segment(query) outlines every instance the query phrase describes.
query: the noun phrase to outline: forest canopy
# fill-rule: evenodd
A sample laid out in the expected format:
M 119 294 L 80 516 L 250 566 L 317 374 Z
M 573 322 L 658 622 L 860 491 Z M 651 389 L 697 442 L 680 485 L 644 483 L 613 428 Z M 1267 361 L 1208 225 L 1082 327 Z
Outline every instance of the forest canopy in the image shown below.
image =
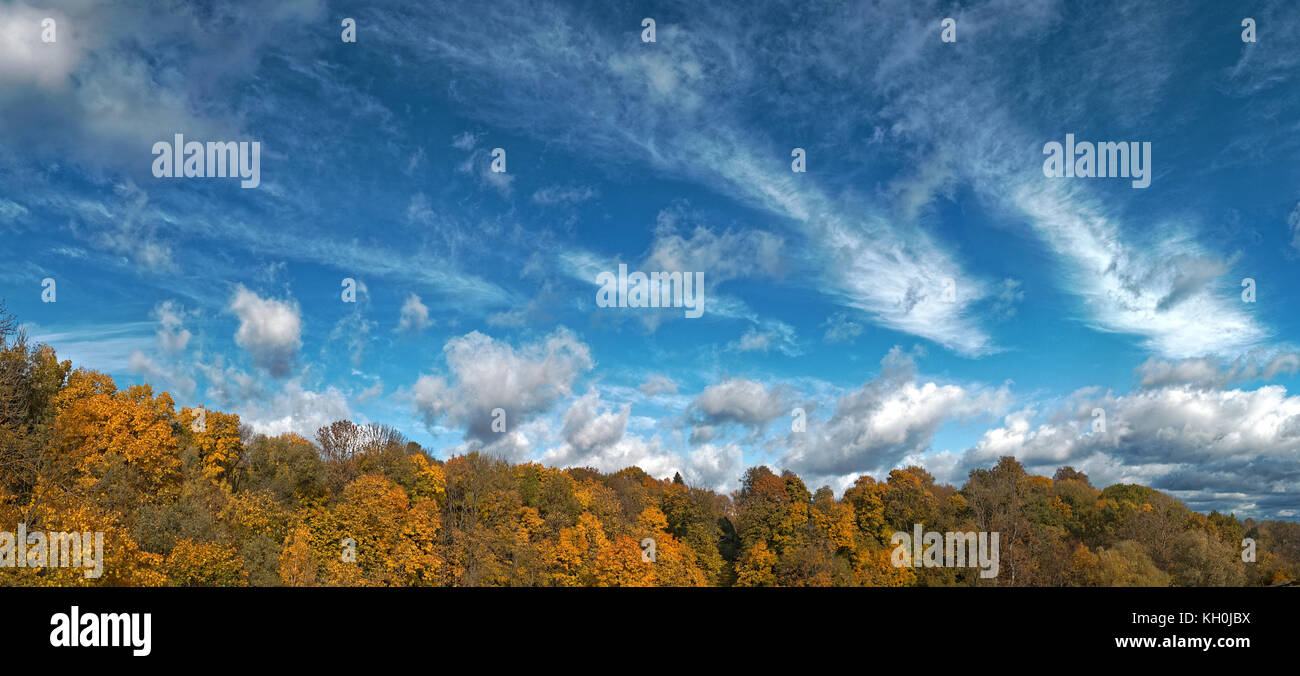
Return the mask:
M 1284 584 L 1300 574 L 1300 524 L 1197 513 L 1167 494 L 1136 484 L 1095 488 L 1086 474 L 1064 466 L 1051 477 L 1031 475 L 1012 456 L 971 472 L 963 487 L 940 484 L 921 467 L 899 467 L 882 480 L 863 475 L 838 497 L 829 487 L 811 489 L 795 474 L 759 466 L 746 470 L 739 489 L 728 495 L 629 468 L 607 474 L 591 469 L 518 464 L 475 453 L 442 459 L 391 427 L 340 420 L 319 429 L 314 437 L 256 434 L 234 414 L 176 406 L 171 395 L 142 384 L 120 389 L 110 376 L 61 361 L 48 345 L 30 345 L 14 318 L 0 309 L 0 531 L 103 532 L 103 575 L 92 580 L 73 567 L 0 567 L 0 586 L 272 586 L 1232 586 Z M 928 531 L 999 533 L 1001 565 L 996 578 L 982 579 L 975 568 L 898 567 L 891 562 L 891 534 L 920 525 Z M 1255 561 L 1242 561 L 1245 538 L 1255 540 Z

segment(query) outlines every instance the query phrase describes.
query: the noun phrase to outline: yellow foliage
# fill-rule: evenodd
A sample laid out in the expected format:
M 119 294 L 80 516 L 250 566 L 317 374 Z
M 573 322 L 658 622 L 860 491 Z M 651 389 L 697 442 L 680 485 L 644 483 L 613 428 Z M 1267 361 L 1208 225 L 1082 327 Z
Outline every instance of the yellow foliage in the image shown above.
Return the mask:
M 286 536 L 279 562 L 278 572 L 282 582 L 285 586 L 302 587 L 316 586 L 316 565 L 310 546 L 311 535 L 309 529 L 303 524 L 299 524 Z
M 914 586 L 916 579 L 915 571 L 910 567 L 893 565 L 890 548 L 860 548 L 854 558 L 854 573 L 857 585 L 872 587 L 895 587 Z
M 558 586 L 572 587 L 590 584 L 594 578 L 588 568 L 608 543 L 598 518 L 585 511 L 579 518 L 577 524 L 561 529 L 556 543 L 547 551 L 552 575 L 552 583 Z
M 412 506 L 402 523 L 401 541 L 393 554 L 393 563 L 391 567 L 398 576 L 397 584 L 417 586 L 439 586 L 442 581 L 441 571 L 444 561 L 439 552 L 437 537 L 441 523 L 441 518 L 437 503 L 430 499 L 424 499 Z
M 829 506 L 826 513 L 816 509 L 811 512 L 819 532 L 824 533 L 837 549 L 846 550 L 851 550 L 855 548 L 857 527 L 855 522 L 853 510 L 850 506 L 842 503 L 836 503 Z
M 743 587 L 768 587 L 777 585 L 776 576 L 773 569 L 778 560 L 776 554 L 770 551 L 765 542 L 759 541 L 744 553 L 738 565 L 736 586 Z
M 247 573 L 243 569 L 244 562 L 234 546 L 208 542 L 196 542 L 188 538 L 178 542 L 166 560 L 165 567 L 170 586 L 245 586 L 247 582 Z
M 111 380 L 103 374 L 78 370 L 69 377 L 70 384 L 57 398 L 58 413 L 55 424 L 55 444 L 57 456 L 73 474 L 76 484 L 81 490 L 102 494 L 129 488 L 139 503 L 174 497 L 179 488 L 181 460 L 173 427 L 176 423 L 171 396 L 165 392 L 155 397 L 149 386 L 135 386 L 123 392 L 117 391 Z M 130 483 L 121 485 L 123 478 Z
M 193 430 L 197 413 L 195 409 L 182 408 L 179 418 L 183 430 L 187 431 L 193 444 L 199 453 L 205 478 L 214 481 L 222 480 L 239 458 L 243 450 L 239 432 L 240 420 L 239 415 L 223 413 L 218 411 L 204 411 L 202 431 Z
M 286 509 L 276 502 L 273 496 L 265 492 L 240 492 L 232 495 L 225 507 L 223 515 L 238 534 L 245 537 L 257 535 L 265 536 L 277 541 L 284 538 L 290 515 Z
M 639 543 L 631 537 L 620 536 L 612 540 L 608 540 L 600 549 L 595 562 L 595 584 L 604 587 L 643 587 L 654 586 L 654 564 L 644 561 Z
M 440 505 L 446 503 L 446 480 L 445 473 L 442 467 L 429 462 L 423 454 L 417 454 L 410 457 L 416 469 L 416 478 L 411 498 L 417 500 L 428 498 L 436 500 Z

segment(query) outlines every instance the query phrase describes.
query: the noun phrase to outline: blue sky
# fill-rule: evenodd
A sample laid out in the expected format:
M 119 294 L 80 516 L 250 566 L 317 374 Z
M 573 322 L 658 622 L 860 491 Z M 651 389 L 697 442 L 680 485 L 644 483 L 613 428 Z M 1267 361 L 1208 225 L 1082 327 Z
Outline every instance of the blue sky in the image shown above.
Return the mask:
M 733 488 L 746 465 L 765 463 L 842 490 L 854 477 L 917 462 L 948 483 L 1009 454 L 1042 474 L 1069 463 L 1100 484 L 1135 481 L 1168 491 L 1198 509 L 1288 519 L 1300 518 L 1300 353 L 1296 263 L 1300 253 L 1300 49 L 1300 12 L 1289 2 L 1191 3 L 1175 7 L 1053 2 L 746 3 L 744 11 L 695 3 L 335 3 L 289 0 L 268 7 L 176 2 L 168 11 L 125 3 L 0 3 L 0 294 L 30 332 L 76 363 L 173 392 L 179 403 L 233 411 L 260 432 L 306 434 L 336 418 L 392 424 L 442 457 L 478 449 L 508 458 L 613 470 L 629 465 L 716 488 Z M 261 185 L 241 190 L 238 180 L 155 178 L 151 147 L 179 133 L 198 141 L 260 141 Z M 1151 183 L 1043 176 L 1043 146 L 1070 133 L 1080 140 L 1151 142 Z M 597 307 L 597 274 L 627 268 L 704 273 L 704 316 L 668 309 Z M 1242 42 L 1242 18 L 1256 20 L 1257 43 Z M 792 148 L 806 150 L 807 172 L 791 171 Z M 343 279 L 357 280 L 357 303 L 342 302 Z M 44 17 L 56 19 L 56 42 L 41 42 Z M 356 43 L 341 40 L 343 18 L 356 19 Z M 1256 280 L 1256 303 L 1242 301 L 1242 279 Z M 506 172 L 491 171 L 493 148 L 506 151 Z M 956 42 L 940 38 L 944 17 L 956 20 Z M 44 279 L 56 280 L 56 302 L 41 302 Z M 644 17 L 656 20 L 656 41 L 641 40 Z M 793 410 L 805 411 L 806 429 L 792 431 Z M 505 432 L 492 428 L 494 408 L 505 411 Z

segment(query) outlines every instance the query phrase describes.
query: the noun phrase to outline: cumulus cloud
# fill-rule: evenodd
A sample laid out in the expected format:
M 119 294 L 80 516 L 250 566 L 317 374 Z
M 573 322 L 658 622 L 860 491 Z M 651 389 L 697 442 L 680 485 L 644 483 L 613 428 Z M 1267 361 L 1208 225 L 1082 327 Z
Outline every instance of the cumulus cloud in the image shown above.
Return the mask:
M 598 392 L 593 390 L 574 402 L 564 417 L 563 437 L 578 453 L 587 454 L 612 445 L 621 440 L 626 430 L 631 405 L 626 404 L 617 412 L 599 410 L 601 402 Z
M 428 374 L 420 376 L 413 388 L 412 396 L 417 410 L 430 425 L 442 419 L 464 426 L 466 437 L 489 443 L 499 435 L 492 430 L 493 409 L 504 409 L 507 432 L 532 416 L 548 410 L 555 402 L 570 394 L 575 380 L 594 365 L 588 347 L 573 332 L 561 327 L 542 340 L 516 348 L 478 332 L 450 339 L 443 349 L 449 375 Z
M 1300 397 L 1290 396 L 1282 386 L 1270 385 L 1254 390 L 1210 390 L 1189 386 L 1167 386 L 1120 395 L 1089 388 L 1074 393 L 1065 405 L 1039 424 L 1032 409 L 1009 414 L 1001 427 L 988 430 L 962 460 L 965 468 L 990 465 L 1002 456 L 1013 455 L 1032 470 L 1050 474 L 1054 468 L 1068 464 L 1089 473 L 1099 485 L 1123 482 L 1143 484 L 1171 492 L 1201 510 L 1218 509 L 1249 514 L 1269 513 L 1283 507 L 1296 508 L 1300 485 Z
M 549 428 L 542 419 L 531 420 L 497 435 L 491 440 L 468 439 L 450 452 L 454 455 L 461 455 L 471 452 L 477 452 L 514 463 L 521 463 L 529 460 L 540 438 L 548 436 Z
M 213 399 L 226 407 L 233 407 L 253 399 L 258 399 L 264 395 L 264 387 L 262 382 L 251 374 L 227 363 L 222 354 L 214 354 L 210 361 L 200 361 L 195 364 L 196 372 L 202 375 L 206 383 L 206 394 L 209 399 Z
M 936 431 L 948 420 L 1000 414 L 1009 405 L 1011 397 L 1007 388 L 993 389 L 922 381 L 917 378 L 915 359 L 895 347 L 882 360 L 880 374 L 857 389 L 839 397 L 830 418 L 824 421 L 807 420 L 806 430 L 789 434 L 790 449 L 782 460 L 789 468 L 818 480 L 893 468 L 906 456 L 927 450 Z
M 684 464 L 679 456 L 664 449 L 658 437 L 653 437 L 648 440 L 638 436 L 626 436 L 617 443 L 601 448 L 600 452 L 584 456 L 574 455 L 571 447 L 565 445 L 553 452 L 548 452 L 542 456 L 542 463 L 564 467 L 581 466 L 591 467 L 603 472 L 613 472 L 633 466 L 638 467 L 654 477 L 663 478 L 671 477 L 674 472 L 682 471 Z
M 780 393 L 756 381 L 742 378 L 734 378 L 708 387 L 693 400 L 691 407 L 700 414 L 705 424 L 717 424 L 734 423 L 755 428 L 759 428 L 776 418 L 785 414 L 786 410 Z
M 238 317 L 240 323 L 235 335 L 235 342 L 250 353 L 255 364 L 277 378 L 286 377 L 293 367 L 297 353 L 301 346 L 301 321 L 299 308 L 295 302 L 264 298 L 240 285 L 227 309 Z
M 1136 368 L 1134 373 L 1140 377 L 1140 386 L 1146 388 L 1182 385 L 1204 388 L 1220 389 L 1243 383 L 1259 380 L 1268 381 L 1281 374 L 1295 374 L 1300 368 L 1300 354 L 1293 352 L 1279 352 L 1267 357 L 1255 352 L 1239 358 L 1227 365 L 1210 358 L 1191 358 L 1179 360 L 1164 360 L 1152 357 Z
M 743 452 L 738 444 L 715 445 L 704 444 L 684 455 L 666 448 L 658 436 L 647 438 L 628 432 L 631 404 L 612 405 L 602 400 L 600 393 L 594 388 L 570 404 L 564 415 L 560 443 L 542 454 L 540 462 L 561 467 L 591 467 L 607 473 L 635 466 L 656 477 L 668 478 L 678 471 L 690 485 L 724 488 L 734 483 L 743 470 Z
M 316 430 L 336 420 L 352 418 L 345 394 L 333 386 L 321 391 L 305 389 L 297 378 L 287 382 L 282 390 L 264 400 L 245 400 L 234 408 L 242 420 L 256 432 L 272 436 L 291 432 L 309 439 L 314 438 Z
M 649 439 L 627 432 L 630 409 L 628 403 L 616 408 L 605 405 L 595 390 L 574 401 L 564 416 L 563 442 L 543 454 L 541 458 L 542 463 L 563 467 L 591 467 L 604 472 L 612 472 L 635 466 L 658 478 L 667 478 L 680 472 L 689 485 L 724 489 L 736 483 L 743 469 L 742 450 L 736 443 L 719 446 L 705 444 L 684 455 L 666 449 L 657 435 Z
M 0 77 L 0 82 L 10 86 L 17 84 L 33 84 L 45 90 L 66 89 L 69 85 L 68 76 L 84 57 L 86 45 L 84 40 L 78 40 L 67 14 L 62 11 L 31 7 L 22 2 L 9 6 L 0 21 Z M 41 39 L 43 30 L 42 21 L 47 17 L 55 20 L 56 29 L 61 26 L 63 40 L 45 44 Z
M 682 473 L 689 486 L 702 487 L 724 492 L 738 487 L 740 478 L 744 470 L 743 451 L 739 445 L 733 443 L 723 445 L 703 444 L 695 448 L 687 457 L 686 470 Z
M 418 333 L 432 325 L 429 315 L 429 310 L 418 295 L 411 293 L 405 300 L 401 309 L 397 331 L 404 333 Z
M 546 454 L 548 461 L 563 466 L 610 466 L 613 456 L 624 457 L 632 450 L 645 451 L 644 442 L 638 442 L 615 449 L 624 439 L 630 412 L 630 405 L 625 404 L 616 411 L 603 406 L 599 393 L 594 389 L 573 402 L 565 414 L 562 432 L 564 443 Z
M 165 13 L 129 3 L 59 3 L 60 9 L 33 7 L 24 2 L 7 3 L 0 20 L 0 112 L 7 122 L 0 130 L 0 145 L 91 166 L 113 166 L 136 174 L 149 164 L 136 161 L 140 149 L 182 130 L 193 138 L 234 138 L 238 132 L 239 112 L 218 104 L 223 97 L 211 96 L 221 84 L 242 80 L 255 70 L 266 45 L 293 43 L 284 36 L 321 17 L 325 6 L 318 0 L 295 0 L 253 12 L 237 6 L 207 8 L 172 3 Z M 41 20 L 47 16 L 56 20 L 57 40 L 52 43 L 41 42 Z

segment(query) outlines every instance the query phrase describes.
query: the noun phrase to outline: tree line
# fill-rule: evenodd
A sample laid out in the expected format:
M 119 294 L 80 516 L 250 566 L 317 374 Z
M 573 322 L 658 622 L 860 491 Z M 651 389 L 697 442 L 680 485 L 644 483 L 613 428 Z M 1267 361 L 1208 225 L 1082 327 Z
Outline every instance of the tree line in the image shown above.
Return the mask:
M 961 488 L 939 483 L 921 467 L 896 468 L 882 482 L 864 474 L 838 498 L 828 486 L 812 490 L 795 473 L 753 466 L 730 495 L 687 485 L 680 476 L 656 478 L 633 466 L 613 473 L 512 463 L 477 453 L 440 459 L 392 427 L 340 420 L 319 429 L 312 440 L 293 434 L 257 435 L 234 414 L 176 406 L 170 394 L 141 385 L 120 389 L 108 375 L 60 361 L 48 345 L 32 345 L 0 304 L 0 530 L 104 532 L 104 574 L 95 580 L 67 568 L 0 568 L 0 585 L 257 586 L 1252 586 L 1286 583 L 1300 574 L 1300 524 L 1199 513 L 1154 488 L 1122 484 L 1096 489 L 1085 474 L 1064 466 L 1051 477 L 1030 474 L 1012 456 L 972 473 Z M 893 532 L 911 532 L 916 523 L 933 532 L 999 532 L 1001 565 L 997 578 L 982 579 L 975 568 L 898 567 L 891 559 Z M 1255 541 L 1254 562 L 1243 561 L 1243 539 Z

